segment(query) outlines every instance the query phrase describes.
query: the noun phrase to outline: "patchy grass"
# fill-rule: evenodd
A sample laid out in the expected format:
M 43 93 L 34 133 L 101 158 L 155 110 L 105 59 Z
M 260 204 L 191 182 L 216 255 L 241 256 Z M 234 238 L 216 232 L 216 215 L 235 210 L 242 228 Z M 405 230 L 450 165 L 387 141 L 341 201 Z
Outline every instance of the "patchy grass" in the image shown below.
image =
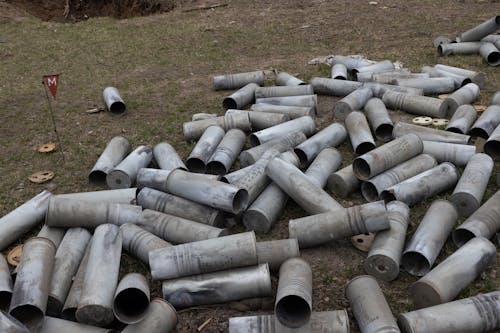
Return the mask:
M 484 72 L 487 76 L 487 86 L 482 90 L 480 102 L 486 105 L 500 83 L 498 69 L 486 65 L 479 56 L 437 58 L 431 39 L 439 35 L 452 36 L 490 17 L 494 2 L 456 1 L 380 1 L 378 6 L 370 6 L 367 1 L 257 1 L 251 2 L 231 1 L 229 6 L 208 11 L 184 12 L 177 10 L 169 13 L 120 21 L 108 18 L 95 18 L 74 24 L 44 22 L 27 17 L 0 23 L 0 74 L 3 79 L 0 85 L 0 138 L 2 145 L 0 182 L 3 190 L 0 194 L 0 214 L 3 215 L 45 188 L 57 193 L 96 190 L 87 181 L 87 174 L 110 139 L 116 135 L 125 135 L 134 146 L 144 143 L 152 145 L 165 140 L 177 148 L 182 157 L 186 157 L 193 146 L 182 141 L 182 124 L 195 112 L 222 112 L 220 105 L 225 92 L 212 92 L 211 77 L 219 73 L 276 69 L 288 71 L 306 80 L 314 76 L 329 76 L 329 68 L 321 65 L 307 66 L 307 61 L 319 55 L 361 53 L 375 60 L 399 60 L 414 71 L 437 62 Z M 347 240 L 301 252 L 312 265 L 314 274 L 314 309 L 320 311 L 349 307 L 343 292 L 344 284 L 355 275 L 364 274 L 361 263 L 366 255 L 354 249 Z M 177 332 L 191 332 L 208 318 L 215 318 L 203 332 L 227 332 L 227 317 L 252 314 L 239 311 L 227 305 L 181 312 Z M 41 79 L 43 74 L 62 73 L 58 97 L 53 104 L 66 160 L 63 164 L 59 152 L 43 155 L 36 152 L 36 146 L 54 139 Z M 396 281 L 381 284 L 394 313 L 412 310 L 407 287 L 417 279 L 402 272 Z M 102 89 L 109 85 L 117 86 L 129 108 L 126 115 L 114 116 L 107 113 L 87 114 L 85 109 L 102 104 Z M 464 297 L 498 288 L 498 262 L 460 295 Z M 307 214 L 290 201 L 284 215 L 270 235 L 258 235 L 260 239 L 288 238 L 287 220 Z M 320 129 L 333 121 L 332 110 L 333 98 L 320 96 L 318 122 Z M 32 172 L 52 169 L 57 175 L 52 182 L 42 185 L 31 184 L 27 178 Z M 412 207 L 408 237 L 412 234 L 431 201 Z M 124 255 L 122 273 L 130 267 L 147 273 L 146 267 Z M 339 148 L 344 158 L 344 165 L 349 164 L 354 156 L 347 141 Z M 362 197 L 357 194 L 347 200 L 338 200 L 345 206 L 362 203 Z M 449 241 L 438 262 L 456 249 Z M 498 189 L 492 177 L 485 199 Z M 154 294 L 159 296 L 159 283 L 154 283 Z M 496 162 L 494 175 L 500 171 Z

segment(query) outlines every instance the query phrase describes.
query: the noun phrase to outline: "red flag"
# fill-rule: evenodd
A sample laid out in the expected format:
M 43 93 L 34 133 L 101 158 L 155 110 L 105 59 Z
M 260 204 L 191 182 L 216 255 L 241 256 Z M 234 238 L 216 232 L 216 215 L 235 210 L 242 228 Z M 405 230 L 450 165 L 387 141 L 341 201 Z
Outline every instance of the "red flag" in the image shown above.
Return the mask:
M 56 98 L 56 94 L 59 81 L 59 74 L 54 74 L 52 75 L 44 75 L 43 77 L 43 81 L 46 86 L 47 84 L 47 86 L 54 98 L 55 99 Z

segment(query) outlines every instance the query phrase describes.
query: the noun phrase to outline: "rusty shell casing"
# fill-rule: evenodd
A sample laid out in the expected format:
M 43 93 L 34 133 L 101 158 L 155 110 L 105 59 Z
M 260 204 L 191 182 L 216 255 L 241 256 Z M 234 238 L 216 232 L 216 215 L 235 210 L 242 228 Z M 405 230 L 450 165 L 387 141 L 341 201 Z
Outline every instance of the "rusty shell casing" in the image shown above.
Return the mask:
M 385 205 L 383 201 L 376 202 L 359 205 L 347 208 L 335 209 L 325 213 L 289 220 L 289 238 L 297 238 L 300 248 L 317 246 L 333 240 L 337 240 L 369 232 L 373 232 L 388 229 L 390 226 Z
M 455 112 L 451 118 L 447 126 L 446 127 L 446 131 L 455 132 L 455 133 L 464 134 L 468 132 L 477 118 L 477 112 L 472 105 L 465 104 L 458 106 Z
M 489 239 L 494 236 L 494 234 L 500 230 L 500 205 L 498 204 L 500 199 L 500 191 L 498 191 L 490 197 L 486 202 L 453 231 L 452 236 L 454 242 L 457 246 L 461 246 L 474 237 L 483 237 Z
M 349 281 L 345 289 L 346 296 L 350 304 L 355 318 L 362 333 L 400 333 L 398 326 L 389 306 L 379 285 L 374 277 L 367 275 L 361 275 Z
M 441 130 L 407 123 L 401 122 L 397 122 L 394 127 L 393 132 L 393 137 L 398 138 L 404 136 L 408 134 L 413 134 L 419 136 L 421 140 L 453 143 L 460 144 L 468 144 L 470 140 L 470 136 Z
M 494 167 L 494 163 L 491 157 L 486 154 L 480 153 L 474 155 L 467 164 L 449 200 L 455 205 L 460 216 L 467 217 L 479 208 Z
M 265 103 L 261 103 L 257 104 L 254 104 L 249 108 L 253 111 L 257 112 L 276 113 L 285 115 L 292 119 L 298 118 L 304 116 L 309 116 L 314 118 L 316 115 L 315 107 L 288 106 L 286 105 L 276 105 Z M 296 86 L 299 87 L 304 87 L 302 86 Z
M 324 148 L 331 147 L 335 147 L 341 144 L 345 140 L 347 136 L 347 132 L 345 128 L 342 124 L 337 123 L 333 123 L 322 130 L 318 132 L 302 143 L 295 147 L 294 151 L 297 155 L 302 165 L 307 165 L 313 161 L 316 157 Z
M 345 121 L 345 125 L 348 133 L 353 150 L 356 154 L 361 155 L 366 153 L 376 148 L 375 141 L 370 130 L 367 119 L 363 113 L 358 111 L 352 111 L 346 116 Z
M 131 255 L 139 259 L 145 264 L 149 264 L 149 252 L 156 249 L 172 246 L 171 244 L 146 230 L 134 224 L 127 223 L 120 226 L 122 237 L 122 246 L 125 251 Z
M 249 138 L 252 146 L 257 146 L 277 138 L 280 138 L 290 133 L 300 131 L 304 133 L 307 137 L 312 135 L 316 131 L 316 127 L 314 119 L 305 115 L 304 117 L 297 118 L 262 130 L 257 132 L 252 133 Z
M 391 91 L 387 91 L 383 96 L 382 99 L 384 103 L 389 109 L 400 110 L 413 114 L 418 115 L 428 116 L 436 118 L 444 118 L 447 114 L 447 106 L 443 100 L 432 97 L 411 95 L 403 93 Z
M 255 98 L 278 97 L 290 96 L 307 95 L 314 95 L 314 90 L 312 85 L 297 85 L 293 86 L 289 85 L 274 86 L 260 87 L 255 89 Z
M 223 303 L 249 298 L 272 296 L 271 279 L 268 264 L 262 264 L 257 266 L 251 266 L 209 273 L 169 280 L 163 281 L 162 287 L 163 297 L 172 304 L 175 308 L 183 308 L 201 305 Z
M 390 141 L 392 139 L 393 123 L 389 115 L 385 105 L 381 99 L 377 98 L 372 98 L 364 105 L 364 111 L 365 115 L 376 138 L 386 142 Z
M 308 322 L 310 318 L 312 310 L 312 271 L 308 263 L 304 260 L 300 258 L 292 258 L 285 261 L 280 267 L 279 276 L 275 306 L 275 315 L 277 320 L 283 325 L 287 327 L 296 328 L 302 326 Z
M 142 320 L 145 316 L 150 303 L 150 292 L 148 282 L 144 275 L 137 273 L 128 273 L 119 282 L 115 292 L 113 303 L 113 311 L 115 316 L 120 322 L 128 324 L 133 324 Z
M 114 321 L 113 306 L 113 299 L 118 282 L 120 263 L 120 259 L 122 251 L 122 238 L 120 228 L 112 224 L 103 224 L 96 228 L 91 242 L 90 247 L 81 294 L 76 312 L 76 317 L 77 321 L 85 324 L 102 327 L 110 324 Z
M 390 228 L 383 231 L 379 231 L 376 235 L 364 264 L 364 269 L 368 274 L 385 281 L 393 281 L 399 274 L 401 258 L 405 240 L 406 233 L 409 221 L 409 207 L 404 203 L 397 201 L 392 201 L 386 205 Z
M 46 311 L 50 282 L 54 264 L 54 258 L 56 251 L 54 244 L 49 239 L 34 237 L 24 243 L 22 257 L 17 270 L 17 274 L 10 305 L 9 314 L 27 326 L 32 331 L 37 331 L 42 321 Z
M 487 140 L 496 127 L 500 124 L 500 105 L 490 105 L 480 116 L 476 121 L 471 128 L 468 133 L 471 136 L 477 136 Z
M 261 130 L 270 127 L 283 123 L 290 120 L 289 116 L 285 114 L 279 113 L 257 112 L 245 110 L 232 109 L 228 109 L 225 114 L 234 114 L 238 113 L 242 114 L 244 113 L 248 114 L 250 121 L 252 125 L 252 130 L 255 131 Z
M 432 168 L 388 188 L 381 193 L 381 199 L 387 202 L 394 200 L 404 201 L 408 206 L 412 206 L 424 200 L 442 192 L 446 191 L 456 185 L 459 177 L 459 173 L 455 166 L 447 161 Z
M 122 161 L 109 172 L 106 177 L 106 184 L 112 189 L 130 188 L 135 182 L 139 170 L 148 166 L 153 158 L 153 153 L 150 147 L 142 145 L 138 147 L 133 151 Z
M 121 136 L 116 136 L 111 139 L 93 167 L 88 176 L 90 183 L 97 184 L 105 184 L 107 174 L 123 160 L 131 150 L 131 146 L 128 140 Z
M 223 128 L 219 126 L 209 126 L 203 133 L 188 157 L 186 161 L 186 165 L 190 172 L 204 173 L 206 169 L 206 165 L 208 161 L 214 152 L 224 136 L 225 132 Z
M 398 315 L 398 322 L 403 333 L 426 333 L 431 332 L 454 333 L 475 333 L 492 332 L 500 327 L 498 319 L 498 313 L 500 305 L 500 291 L 495 291 L 485 294 L 481 294 L 451 302 L 437 305 L 401 314 Z M 439 320 L 434 319 L 439 317 Z
M 303 81 L 294 76 L 290 75 L 289 73 L 283 72 L 279 72 L 276 76 L 275 80 L 277 85 L 280 86 L 291 86 L 304 85 L 307 84 Z
M 457 211 L 453 204 L 445 200 L 436 200 L 431 205 L 426 212 L 417 229 L 408 243 L 402 257 L 402 266 L 405 271 L 415 276 L 423 276 L 428 273 L 431 269 L 442 248 L 456 223 L 458 216 Z
M 361 88 L 364 84 L 361 82 L 345 80 L 324 78 L 318 77 L 313 77 L 310 82 L 313 87 L 315 94 L 336 96 L 343 97 L 348 95 L 357 89 Z
M 380 199 L 380 195 L 382 191 L 390 187 L 416 175 L 432 168 L 437 165 L 436 159 L 430 155 L 426 154 L 421 154 L 401 163 L 390 169 L 366 181 L 362 182 L 361 187 L 361 192 L 363 196 L 367 201 L 372 202 Z
M 145 316 L 144 319 L 137 323 L 127 326 L 121 333 L 170 333 L 174 329 L 177 324 L 178 320 L 175 308 L 170 304 L 161 298 L 157 298 L 152 300 Z
M 265 76 L 263 71 L 254 71 L 252 72 L 247 72 L 221 75 L 213 77 L 213 84 L 214 90 L 225 90 L 238 89 L 250 83 L 255 83 L 259 85 L 263 85 L 264 83 Z
M 254 83 L 249 83 L 232 94 L 224 98 L 222 102 L 222 106 L 224 110 L 231 109 L 240 109 L 253 102 L 255 98 L 255 90 L 260 86 Z
M 360 88 L 355 90 L 334 104 L 333 111 L 335 118 L 344 121 L 349 113 L 356 110 L 361 110 L 367 102 L 367 101 L 373 97 L 373 93 L 371 89 L 367 88 Z
M 353 170 L 356 177 L 361 180 L 367 180 L 421 153 L 423 149 L 423 144 L 421 139 L 416 135 L 412 134 L 408 134 L 387 143 L 373 150 L 354 159 L 353 164 Z
M 103 91 L 103 98 L 107 108 L 111 113 L 116 114 L 120 114 L 125 112 L 126 110 L 126 106 L 117 88 L 113 87 L 106 87 Z
M 359 189 L 361 183 L 358 179 L 354 174 L 353 168 L 351 164 L 335 172 L 330 175 L 327 181 L 327 185 L 328 189 L 340 197 L 344 199 Z
M 228 269 L 257 264 L 256 241 L 254 232 L 247 232 L 238 234 L 184 244 L 174 246 L 155 250 L 149 253 L 149 262 L 151 269 L 151 273 L 153 280 L 164 280 Z
M 160 169 L 167 170 L 172 170 L 180 168 L 180 169 L 187 170 L 186 166 L 178 154 L 174 147 L 167 142 L 162 142 L 157 144 L 153 148 L 153 153 L 154 159 L 158 165 Z
M 270 271 L 278 271 L 282 264 L 282 263 L 291 258 L 300 257 L 299 245 L 297 240 L 293 238 L 289 239 L 285 239 L 256 242 L 258 262 L 260 264 L 268 263 Z

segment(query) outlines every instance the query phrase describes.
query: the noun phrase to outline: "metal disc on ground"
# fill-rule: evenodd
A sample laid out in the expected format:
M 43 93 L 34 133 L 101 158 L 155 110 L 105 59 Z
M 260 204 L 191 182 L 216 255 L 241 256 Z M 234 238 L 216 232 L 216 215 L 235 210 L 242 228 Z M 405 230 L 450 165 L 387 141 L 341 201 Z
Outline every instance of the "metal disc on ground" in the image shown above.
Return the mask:
M 373 233 L 364 233 L 366 234 L 362 234 L 351 237 L 351 241 L 354 247 L 364 252 L 368 252 L 369 251 L 374 240 L 375 234 Z
M 18 245 L 12 249 L 11 249 L 7 255 L 7 260 L 9 264 L 13 266 L 17 266 L 20 262 L 22 256 L 23 248 L 23 244 L 19 244 L 21 245 Z
M 432 125 L 435 126 L 444 126 L 448 124 L 449 120 L 447 119 L 436 118 L 432 120 Z
M 473 106 L 477 112 L 482 112 L 486 110 L 487 106 L 485 105 L 473 105 Z
M 43 153 L 48 153 L 54 151 L 56 148 L 56 144 L 53 142 L 50 142 L 43 144 L 38 147 L 38 152 Z
M 417 125 L 426 126 L 432 124 L 433 120 L 431 117 L 420 116 L 418 117 L 413 118 L 412 122 Z
M 54 178 L 55 174 L 55 173 L 49 170 L 45 171 L 40 171 L 33 174 L 28 177 L 29 180 L 34 183 L 42 183 L 50 180 Z

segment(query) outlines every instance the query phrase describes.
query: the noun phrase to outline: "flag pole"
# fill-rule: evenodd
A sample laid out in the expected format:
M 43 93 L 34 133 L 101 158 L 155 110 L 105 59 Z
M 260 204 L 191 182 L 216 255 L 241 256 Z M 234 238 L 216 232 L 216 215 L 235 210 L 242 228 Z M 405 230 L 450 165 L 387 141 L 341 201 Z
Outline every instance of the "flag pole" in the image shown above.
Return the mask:
M 56 136 L 56 139 L 59 144 L 59 145 L 63 160 L 63 163 L 65 163 L 65 156 L 64 154 L 62 141 L 60 139 L 55 120 L 55 118 L 52 106 L 50 100 L 45 83 L 46 82 L 42 81 L 44 88 L 45 93 L 49 108 L 49 111 L 53 127 L 54 132 Z

